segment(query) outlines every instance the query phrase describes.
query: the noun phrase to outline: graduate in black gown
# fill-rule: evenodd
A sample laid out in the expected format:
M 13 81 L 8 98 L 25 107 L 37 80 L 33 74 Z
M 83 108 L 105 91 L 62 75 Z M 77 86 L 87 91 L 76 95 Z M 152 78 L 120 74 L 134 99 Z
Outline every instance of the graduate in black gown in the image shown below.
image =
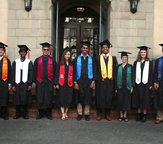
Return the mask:
M 17 59 L 13 62 L 12 67 L 12 89 L 14 93 L 13 97 L 14 101 L 14 104 L 16 108 L 16 114 L 14 117 L 14 119 L 17 119 L 21 117 L 21 115 L 24 119 L 28 119 L 28 106 L 31 102 L 31 91 L 33 79 L 33 65 L 32 61 L 27 58 L 26 57 L 27 53 L 29 49 L 26 45 L 18 45 L 19 49 L 20 47 L 19 52 L 20 58 Z
M 160 124 L 163 120 L 163 56 L 159 57 L 161 58 L 156 59 L 154 73 L 154 86 L 157 92 L 157 94 L 155 98 L 155 107 L 157 111 L 157 114 L 155 122 L 156 124 Z M 162 48 L 162 53 L 163 51 L 163 44 L 159 44 Z
M 65 48 L 62 55 L 61 60 L 59 67 L 59 71 L 56 78 L 57 82 L 56 88 L 58 89 L 57 93 L 58 105 L 60 108 L 62 116 L 61 119 L 63 120 L 67 120 L 68 118 L 68 113 L 69 107 L 70 107 L 72 103 L 73 91 L 73 82 L 74 84 L 73 77 L 74 72 L 73 65 L 71 59 L 71 51 L 69 47 Z
M 7 45 L 1 42 L 0 43 L 0 115 L 4 120 L 8 120 L 8 112 L 7 108 L 8 104 L 8 95 L 9 91 L 11 88 L 11 64 L 9 59 L 5 56 L 5 52 Z
M 123 120 L 127 122 L 128 120 L 127 116 L 127 112 L 130 110 L 131 104 L 131 94 L 133 90 L 133 70 L 132 65 L 128 63 L 128 54 L 132 54 L 128 52 L 121 51 L 121 57 L 122 63 L 117 66 L 117 70 L 116 83 L 117 101 L 117 105 L 119 112 L 120 110 L 120 115 L 119 120 L 121 121 Z
M 34 62 L 34 78 L 36 85 L 37 104 L 38 110 L 38 114 L 36 119 L 40 119 L 45 115 L 50 120 L 52 120 L 52 102 L 53 90 L 55 87 L 55 81 L 54 81 L 56 74 L 57 65 L 54 59 L 50 56 L 49 57 L 50 51 L 49 53 L 50 48 L 52 45 L 46 42 L 44 43 L 39 44 L 42 45 L 42 51 L 43 55 L 37 58 L 36 59 Z
M 104 117 L 109 121 L 113 120 L 112 119 L 111 115 L 111 110 L 113 102 L 113 97 L 115 94 L 115 81 L 116 73 L 117 61 L 116 57 L 111 55 L 110 51 L 111 43 L 107 40 L 102 41 L 100 44 L 102 48 L 102 53 L 96 58 L 97 74 L 98 78 L 96 88 L 96 101 L 97 115 L 96 120 L 100 120 Z
M 78 115 L 77 120 L 81 120 L 82 119 L 83 111 L 84 109 L 85 120 L 89 121 L 90 119 L 90 108 L 92 93 L 92 89 L 95 89 L 95 67 L 93 58 L 89 55 L 89 53 L 90 43 L 87 41 L 82 41 L 82 43 L 81 54 L 77 56 L 76 60 L 75 58 L 74 69 L 74 86 L 77 91 L 76 90 L 77 105 L 77 109 Z
M 152 61 L 149 60 L 148 55 L 148 49 L 150 49 L 146 46 L 141 46 L 137 48 L 141 49 L 140 50 L 138 54 L 137 60 L 134 63 L 134 79 L 135 77 L 134 84 L 134 89 L 133 93 L 132 102 L 134 108 L 137 108 L 137 116 L 136 120 L 139 121 L 146 122 L 147 118 L 147 111 L 150 107 L 150 90 L 152 90 L 153 82 L 153 66 Z

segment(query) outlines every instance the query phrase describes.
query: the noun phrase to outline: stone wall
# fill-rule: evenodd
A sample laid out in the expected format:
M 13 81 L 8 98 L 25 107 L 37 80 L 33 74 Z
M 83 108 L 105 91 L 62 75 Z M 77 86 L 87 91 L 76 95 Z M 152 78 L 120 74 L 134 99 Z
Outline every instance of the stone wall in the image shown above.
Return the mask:
M 110 39 L 113 45 L 113 49 L 112 52 L 113 54 L 118 56 L 118 60 L 120 63 L 120 54 L 117 54 L 117 52 L 123 50 L 128 51 L 133 53 L 129 57 L 129 62 L 132 63 L 136 59 L 138 51 L 137 46 L 146 45 L 152 48 L 153 48 L 153 24 L 154 0 L 141 0 L 138 4 L 138 6 L 137 13 L 133 14 L 130 11 L 130 2 L 127 0 L 111 0 L 111 22 Z M 152 50 L 151 49 L 150 54 L 151 58 L 153 58 Z
M 25 11 L 24 4 L 24 0 L 8 0 L 9 9 L 8 20 L 8 44 L 9 46 L 8 55 L 12 61 L 18 57 L 18 50 L 17 45 L 20 44 L 26 44 L 31 50 L 31 59 L 33 60 L 41 54 L 41 47 L 39 44 L 46 41 L 51 42 L 51 10 L 52 12 L 51 4 L 51 0 L 33 0 L 32 9 L 30 12 Z

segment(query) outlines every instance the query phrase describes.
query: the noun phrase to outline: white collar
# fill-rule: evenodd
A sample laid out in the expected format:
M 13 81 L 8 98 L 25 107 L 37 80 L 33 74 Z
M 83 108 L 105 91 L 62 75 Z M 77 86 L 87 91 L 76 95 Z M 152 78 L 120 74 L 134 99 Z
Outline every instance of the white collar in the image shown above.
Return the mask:
M 2 55 L 0 58 L 0 61 L 3 57 Z

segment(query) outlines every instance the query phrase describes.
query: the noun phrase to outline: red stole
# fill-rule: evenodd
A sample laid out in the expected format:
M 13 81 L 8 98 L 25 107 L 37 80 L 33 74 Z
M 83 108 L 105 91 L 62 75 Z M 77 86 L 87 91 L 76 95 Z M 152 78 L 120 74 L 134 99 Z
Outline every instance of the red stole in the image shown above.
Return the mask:
M 64 65 L 60 65 L 59 79 L 59 83 L 62 87 L 65 83 L 65 75 L 66 77 L 65 72 L 65 66 Z M 68 78 L 68 86 L 71 87 L 73 86 L 73 66 L 70 65 L 69 67 Z
M 37 81 L 41 82 L 42 81 L 43 71 L 43 64 L 42 59 L 43 59 L 41 55 L 38 60 L 37 76 Z M 48 68 L 48 78 L 51 82 L 53 78 L 53 61 L 51 57 L 48 57 L 48 66 L 47 64 Z
M 8 62 L 6 57 L 3 57 L 2 71 L 2 80 L 5 81 L 7 80 L 8 76 Z

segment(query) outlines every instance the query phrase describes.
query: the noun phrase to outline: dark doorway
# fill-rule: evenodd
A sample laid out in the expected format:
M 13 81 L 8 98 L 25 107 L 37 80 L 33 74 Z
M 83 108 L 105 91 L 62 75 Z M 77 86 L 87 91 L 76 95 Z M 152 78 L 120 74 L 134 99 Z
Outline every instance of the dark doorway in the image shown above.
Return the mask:
M 61 45 L 60 43 L 62 49 L 66 47 L 70 47 L 72 50 L 72 55 L 74 59 L 78 53 L 79 55 L 80 51 L 81 45 L 80 41 L 86 40 L 90 42 L 91 43 L 90 54 L 94 55 L 92 54 L 97 51 L 96 50 L 98 46 L 98 19 L 97 15 L 93 14 L 93 11 L 85 7 L 75 7 L 67 11 L 63 14 L 62 21 L 62 30 L 63 28 L 61 35 Z M 77 9 L 79 8 L 82 10 L 78 12 Z M 61 48 L 60 51 L 62 51 Z

